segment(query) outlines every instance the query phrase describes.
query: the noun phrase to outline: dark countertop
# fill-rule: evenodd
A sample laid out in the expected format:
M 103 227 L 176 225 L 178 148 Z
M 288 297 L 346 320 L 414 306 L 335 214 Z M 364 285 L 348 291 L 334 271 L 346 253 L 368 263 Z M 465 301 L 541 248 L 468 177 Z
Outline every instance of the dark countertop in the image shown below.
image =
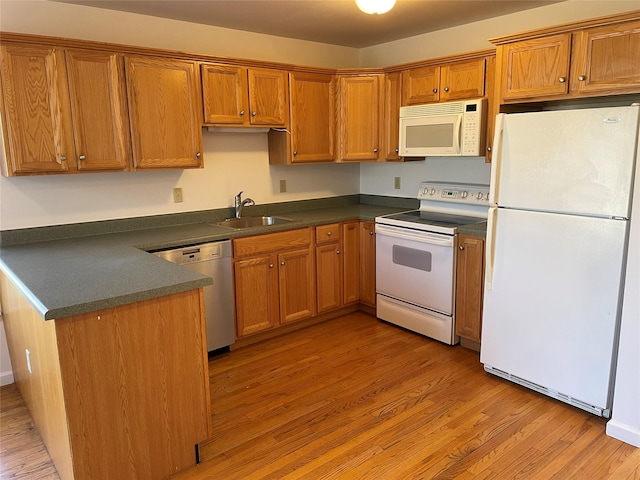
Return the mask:
M 373 220 L 376 216 L 411 209 L 399 207 L 356 203 L 345 205 L 285 212 L 274 211 L 273 215 L 283 216 L 292 220 L 288 223 L 239 230 L 204 222 L 181 224 L 136 230 L 3 246 L 0 250 L 0 269 L 9 276 L 42 317 L 47 320 L 76 315 L 180 292 L 212 284 L 212 279 L 156 257 L 150 251 L 304 227 L 354 219 Z M 246 210 L 245 215 L 255 214 Z M 256 211 L 260 215 L 265 213 Z
M 487 221 L 477 223 L 460 227 L 457 229 L 459 233 L 474 235 L 485 237 L 486 235 Z

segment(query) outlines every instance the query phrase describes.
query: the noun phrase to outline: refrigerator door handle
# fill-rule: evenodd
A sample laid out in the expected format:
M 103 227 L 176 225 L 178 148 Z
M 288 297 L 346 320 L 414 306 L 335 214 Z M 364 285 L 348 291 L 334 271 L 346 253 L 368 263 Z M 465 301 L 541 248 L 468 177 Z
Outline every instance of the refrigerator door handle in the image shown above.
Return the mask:
M 493 150 L 491 170 L 490 191 L 489 201 L 490 205 L 494 205 L 498 204 L 498 187 L 500 179 L 500 173 L 502 157 L 503 144 L 503 123 L 505 115 L 504 113 L 496 114 L 495 123 L 495 129 L 493 145 Z
M 486 260 L 485 285 L 485 291 L 492 291 L 495 257 L 495 232 L 497 225 L 497 216 L 498 208 L 493 206 L 489 208 L 487 229 L 485 254 Z

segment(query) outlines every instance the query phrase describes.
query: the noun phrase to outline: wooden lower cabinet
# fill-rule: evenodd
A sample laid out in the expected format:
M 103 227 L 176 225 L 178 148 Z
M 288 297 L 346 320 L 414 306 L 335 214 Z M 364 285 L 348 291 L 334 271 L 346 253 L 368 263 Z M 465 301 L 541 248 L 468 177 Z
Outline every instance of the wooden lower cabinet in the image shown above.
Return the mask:
M 311 317 L 315 314 L 315 291 L 314 258 L 312 246 L 312 227 L 276 233 L 241 238 L 233 240 L 234 258 L 234 276 L 236 311 L 236 332 L 238 339 L 271 329 L 280 325 Z
M 359 266 L 359 298 L 361 303 L 372 307 L 376 307 L 376 264 L 375 223 L 372 221 L 360 221 L 359 226 L 359 253 L 360 257 Z
M 483 299 L 484 267 L 484 251 L 485 241 L 483 237 L 464 234 L 460 234 L 458 238 L 456 289 L 456 335 L 480 344 L 481 336 Z
M 16 383 L 39 431 L 61 479 L 160 479 L 196 464 L 195 446 L 211 436 L 210 394 L 202 290 L 198 289 L 70 317 L 45 321 L 7 276 L 0 272 L 0 288 L 4 325 Z

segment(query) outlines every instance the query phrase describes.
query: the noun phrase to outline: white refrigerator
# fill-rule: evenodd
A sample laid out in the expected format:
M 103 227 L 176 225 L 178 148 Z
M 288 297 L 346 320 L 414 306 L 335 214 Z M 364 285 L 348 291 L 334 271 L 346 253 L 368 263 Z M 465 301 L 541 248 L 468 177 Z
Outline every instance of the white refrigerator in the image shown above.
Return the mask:
M 487 229 L 485 285 L 481 350 L 481 361 L 487 371 L 601 416 L 609 417 L 617 348 L 623 277 L 625 269 L 629 222 L 640 114 L 640 106 L 564 110 L 498 115 L 496 122 L 495 150 L 491 173 L 490 206 Z

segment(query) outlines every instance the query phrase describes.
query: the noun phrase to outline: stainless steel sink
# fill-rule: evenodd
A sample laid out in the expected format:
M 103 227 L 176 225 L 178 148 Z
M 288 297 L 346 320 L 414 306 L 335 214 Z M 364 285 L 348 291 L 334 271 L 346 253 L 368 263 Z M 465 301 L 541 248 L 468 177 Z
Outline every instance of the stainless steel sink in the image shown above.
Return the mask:
M 290 222 L 293 220 L 275 216 L 268 216 L 254 217 L 248 216 L 246 217 L 225 219 L 225 221 L 217 222 L 216 225 L 238 229 L 262 226 L 267 226 Z

